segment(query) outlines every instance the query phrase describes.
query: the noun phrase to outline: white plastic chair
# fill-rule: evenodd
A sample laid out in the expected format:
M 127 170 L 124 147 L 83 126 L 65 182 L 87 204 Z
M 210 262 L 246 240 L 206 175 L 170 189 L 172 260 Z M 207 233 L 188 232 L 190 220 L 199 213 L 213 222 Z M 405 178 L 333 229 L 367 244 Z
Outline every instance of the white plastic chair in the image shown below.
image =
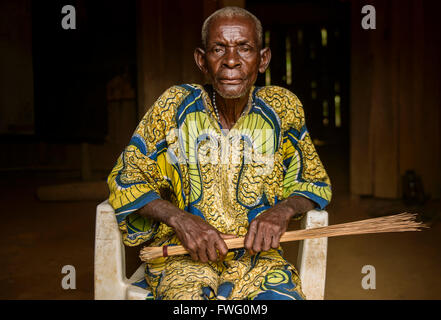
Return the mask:
M 96 300 L 143 300 L 147 297 L 148 291 L 132 284 L 144 278 L 145 263 L 141 264 L 130 278 L 126 278 L 125 250 L 120 231 L 118 227 L 113 209 L 107 200 L 97 206 L 96 222 L 94 281 L 94 295 Z M 308 300 L 322 300 L 324 296 L 326 273 L 327 245 L 327 238 L 305 240 L 300 242 L 297 265 L 302 284 L 302 289 Z M 307 213 L 301 222 L 301 229 L 328 226 L 328 212 L 312 210 Z

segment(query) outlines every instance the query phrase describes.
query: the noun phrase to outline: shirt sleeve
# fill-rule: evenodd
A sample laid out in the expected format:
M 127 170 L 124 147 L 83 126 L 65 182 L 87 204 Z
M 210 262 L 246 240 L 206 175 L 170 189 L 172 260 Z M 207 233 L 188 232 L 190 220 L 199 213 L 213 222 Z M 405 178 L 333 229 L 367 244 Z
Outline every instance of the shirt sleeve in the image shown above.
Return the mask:
M 129 143 L 117 160 L 116 164 L 109 175 L 107 181 L 110 193 L 109 202 L 115 211 L 117 221 L 123 237 L 124 244 L 128 246 L 135 246 L 151 239 L 158 229 L 159 223 L 136 213 L 136 211 L 152 201 L 161 198 L 161 193 L 171 187 L 165 178 L 158 163 L 158 157 L 166 148 L 166 139 L 165 134 L 170 130 L 173 104 L 167 103 L 172 100 L 170 96 L 170 89 L 159 98 L 142 119 L 135 131 Z
M 296 195 L 304 196 L 316 203 L 316 208 L 322 210 L 327 206 L 331 199 L 332 193 L 330 180 L 315 148 L 305 123 L 304 110 L 299 100 L 295 97 L 294 109 L 291 109 L 292 115 L 295 120 L 290 123 L 288 130 L 285 131 L 283 138 L 284 160 L 285 175 L 283 185 L 283 197 L 285 198 Z

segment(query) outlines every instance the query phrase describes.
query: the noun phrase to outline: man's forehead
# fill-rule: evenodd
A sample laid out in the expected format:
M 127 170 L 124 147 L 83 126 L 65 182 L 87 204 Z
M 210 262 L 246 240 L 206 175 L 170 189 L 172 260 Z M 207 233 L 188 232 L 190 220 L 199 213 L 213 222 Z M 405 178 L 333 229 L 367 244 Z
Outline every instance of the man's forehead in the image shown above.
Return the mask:
M 208 32 L 208 41 L 211 42 L 216 40 L 216 38 L 222 38 L 226 33 L 233 34 L 237 37 L 237 40 L 257 41 L 257 32 L 255 22 L 251 18 L 239 16 L 234 16 L 232 17 L 221 17 L 217 18 L 210 24 Z

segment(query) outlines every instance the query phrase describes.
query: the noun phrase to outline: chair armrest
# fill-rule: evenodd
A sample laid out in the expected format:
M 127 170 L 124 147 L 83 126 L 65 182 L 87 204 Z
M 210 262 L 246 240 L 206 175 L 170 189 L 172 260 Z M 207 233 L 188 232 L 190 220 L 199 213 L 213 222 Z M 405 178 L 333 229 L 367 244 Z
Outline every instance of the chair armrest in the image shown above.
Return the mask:
M 323 300 L 325 287 L 326 275 L 327 245 L 327 237 L 322 238 L 310 239 L 300 241 L 298 254 L 297 265 L 302 285 L 302 289 L 307 299 L 314 300 Z M 328 226 L 328 213 L 325 211 L 310 210 L 301 221 L 301 229 L 307 229 Z
M 114 210 L 106 200 L 97 206 L 96 217 L 95 251 L 94 264 L 94 295 L 96 300 L 105 299 L 126 299 L 127 280 L 125 274 L 125 250 L 122 242 L 121 235 L 115 216 Z

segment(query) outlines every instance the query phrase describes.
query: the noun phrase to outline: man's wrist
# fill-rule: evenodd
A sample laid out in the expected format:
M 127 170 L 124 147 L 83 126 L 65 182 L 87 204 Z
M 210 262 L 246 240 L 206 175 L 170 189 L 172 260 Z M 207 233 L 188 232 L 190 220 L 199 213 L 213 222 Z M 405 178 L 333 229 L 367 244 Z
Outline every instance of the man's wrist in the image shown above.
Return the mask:
M 296 216 L 301 215 L 305 213 L 310 210 L 314 209 L 315 204 L 314 203 L 314 202 L 307 198 L 302 196 L 294 195 L 282 201 L 281 203 L 285 206 L 288 217 L 288 219 L 290 219 Z
M 182 215 L 182 211 L 171 203 L 165 200 L 161 199 L 156 199 L 140 209 L 140 214 L 146 217 L 148 217 L 163 223 L 173 228 L 175 228 L 178 224 Z
M 283 212 L 285 215 L 287 220 L 289 220 L 296 215 L 296 209 L 290 201 L 289 202 L 287 198 L 279 203 L 279 206 L 283 207 Z
M 171 210 L 168 215 L 166 220 L 164 223 L 170 227 L 174 229 L 178 226 L 181 221 L 182 223 L 182 211 L 178 209 L 179 210 Z

